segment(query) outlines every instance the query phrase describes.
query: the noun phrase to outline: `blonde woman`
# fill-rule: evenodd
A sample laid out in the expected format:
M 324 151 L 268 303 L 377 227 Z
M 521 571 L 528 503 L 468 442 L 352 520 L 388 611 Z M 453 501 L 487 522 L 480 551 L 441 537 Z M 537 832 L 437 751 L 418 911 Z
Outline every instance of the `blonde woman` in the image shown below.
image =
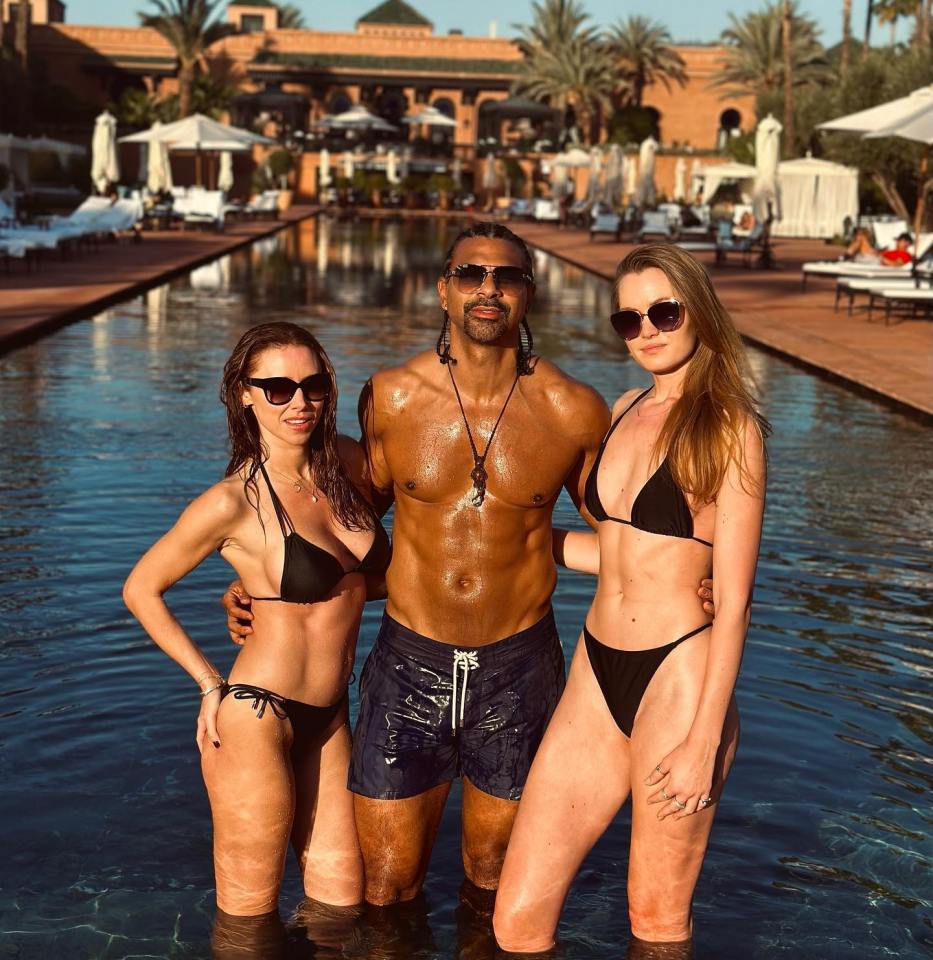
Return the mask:
M 627 904 L 634 938 L 651 942 L 688 941 L 692 935 L 691 903 L 716 809 L 738 743 L 739 719 L 733 694 L 747 631 L 764 504 L 766 425 L 745 383 L 742 344 L 703 267 L 674 245 L 650 244 L 636 248 L 617 267 L 611 323 L 636 361 L 651 377 L 651 386 L 623 394 L 614 406 L 611 426 L 587 481 L 585 502 L 597 532 L 555 532 L 557 562 L 600 577 L 565 690 L 534 761 L 509 844 L 493 921 L 500 946 L 515 953 L 551 948 L 563 903 L 580 863 L 629 797 L 633 806 Z M 704 612 L 694 585 L 714 570 L 715 621 Z

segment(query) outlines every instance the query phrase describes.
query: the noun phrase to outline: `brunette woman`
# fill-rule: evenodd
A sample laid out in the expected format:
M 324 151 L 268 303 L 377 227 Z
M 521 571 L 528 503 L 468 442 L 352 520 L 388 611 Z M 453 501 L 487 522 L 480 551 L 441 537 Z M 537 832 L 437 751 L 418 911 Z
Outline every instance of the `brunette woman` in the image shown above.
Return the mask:
M 635 249 L 617 267 L 611 323 L 638 364 L 651 376 L 651 386 L 622 394 L 614 406 L 612 424 L 587 480 L 585 501 L 597 533 L 558 532 L 554 541 L 558 561 L 573 569 L 599 574 L 597 591 L 583 627 L 566 688 L 536 756 L 518 812 L 499 887 L 494 923 L 500 946 L 513 952 L 538 951 L 551 947 L 566 894 L 583 859 L 629 797 L 633 808 L 627 903 L 633 934 L 639 941 L 686 942 L 692 935 L 691 903 L 715 812 L 737 746 L 739 726 L 734 690 L 748 624 L 764 503 L 766 424 L 745 384 L 742 342 L 701 265 L 673 244 L 646 244 Z M 714 570 L 715 621 L 705 614 L 694 585 Z
M 214 860 L 218 907 L 227 914 L 250 917 L 275 910 L 289 841 L 298 855 L 307 896 L 334 905 L 354 905 L 362 899 L 362 864 L 354 824 L 351 794 L 346 789 L 350 739 L 347 723 L 347 688 L 367 586 L 366 577 L 380 578 L 388 560 L 388 538 L 361 493 L 365 460 L 357 443 L 336 433 L 337 388 L 333 368 L 317 340 L 303 328 L 289 323 L 267 323 L 246 331 L 225 365 L 220 395 L 227 411 L 231 456 L 224 479 L 199 496 L 137 564 L 123 588 L 126 603 L 156 643 L 200 686 L 201 704 L 196 739 L 214 822 Z M 253 627 L 226 680 L 180 626 L 163 599 L 165 591 L 218 549 L 255 598 Z

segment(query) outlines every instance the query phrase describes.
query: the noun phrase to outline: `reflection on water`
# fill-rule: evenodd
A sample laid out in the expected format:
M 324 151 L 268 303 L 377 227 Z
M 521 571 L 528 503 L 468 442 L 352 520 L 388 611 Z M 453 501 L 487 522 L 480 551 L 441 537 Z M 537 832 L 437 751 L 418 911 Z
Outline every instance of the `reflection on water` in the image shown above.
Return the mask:
M 0 459 L 0 604 L 6 628 L 0 636 L 0 813 L 7 859 L 0 910 L 0 955 L 22 957 L 201 957 L 218 950 L 285 950 L 285 956 L 476 958 L 491 955 L 487 903 L 462 886 L 456 787 L 442 823 L 423 899 L 402 908 L 334 918 L 305 904 L 294 864 L 288 867 L 279 921 L 245 925 L 214 917 L 208 811 L 192 741 L 197 704 L 181 674 L 143 635 L 119 603 L 120 583 L 137 556 L 225 466 L 224 420 L 217 394 L 222 363 L 245 327 L 267 319 L 293 319 L 308 325 L 329 349 L 340 378 L 339 428 L 355 435 L 355 398 L 372 371 L 432 345 L 441 326 L 435 283 L 454 223 L 321 222 L 306 222 L 3 358 L 0 368 L 0 416 L 6 441 Z M 933 449 L 928 428 L 753 350 L 751 361 L 774 432 L 769 497 L 754 614 L 739 690 L 744 736 L 696 895 L 697 958 L 921 957 L 932 947 L 930 794 L 933 554 Z M 608 284 L 536 252 L 537 296 L 531 320 L 538 349 L 611 399 L 644 380 L 604 321 L 609 306 Z M 567 960 L 654 955 L 629 939 L 625 908 L 628 815 L 625 810 L 585 863 L 565 909 L 558 956 Z M 171 592 L 172 609 L 217 663 L 226 666 L 233 656 L 216 600 L 231 574 L 214 556 Z M 554 605 L 566 652 L 572 649 L 594 586 L 589 577 L 562 574 Z M 358 664 L 371 647 L 381 612 L 376 604 L 364 614 Z M 562 497 L 557 520 L 574 523 L 573 506 Z

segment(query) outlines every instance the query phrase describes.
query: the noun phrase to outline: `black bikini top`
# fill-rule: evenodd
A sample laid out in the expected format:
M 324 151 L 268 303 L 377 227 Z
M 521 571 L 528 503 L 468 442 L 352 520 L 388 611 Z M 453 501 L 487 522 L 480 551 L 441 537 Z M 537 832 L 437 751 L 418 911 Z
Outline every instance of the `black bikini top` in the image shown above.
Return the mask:
M 639 492 L 632 505 L 631 518 L 627 520 L 609 515 L 603 507 L 598 490 L 598 471 L 606 445 L 622 418 L 649 392 L 650 388 L 634 399 L 611 426 L 601 445 L 596 459 L 585 484 L 584 505 L 596 521 L 612 520 L 650 533 L 692 540 L 711 547 L 713 543 L 694 536 L 693 517 L 683 492 L 674 479 L 666 457 Z
M 314 603 L 326 597 L 346 574 L 351 572 L 370 573 L 383 572 L 387 568 L 391 552 L 389 539 L 380 521 L 374 517 L 374 540 L 365 557 L 349 570 L 345 570 L 341 562 L 330 552 L 306 540 L 295 531 L 294 526 L 272 486 L 264 466 L 260 465 L 284 538 L 284 558 L 279 597 L 254 597 L 253 600 L 281 601 L 292 603 Z

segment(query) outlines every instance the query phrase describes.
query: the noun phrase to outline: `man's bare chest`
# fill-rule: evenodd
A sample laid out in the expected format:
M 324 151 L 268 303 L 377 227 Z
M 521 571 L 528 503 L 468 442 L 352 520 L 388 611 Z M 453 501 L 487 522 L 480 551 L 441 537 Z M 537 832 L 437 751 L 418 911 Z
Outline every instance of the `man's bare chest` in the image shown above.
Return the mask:
M 410 497 L 427 502 L 452 502 L 475 491 L 474 470 L 481 465 L 488 494 L 516 506 L 537 506 L 548 502 L 556 496 L 582 453 L 578 441 L 561 433 L 554 419 L 507 411 L 489 442 L 495 419 L 471 423 L 468 431 L 460 412 L 448 410 L 414 416 L 399 416 L 382 435 L 383 453 L 394 485 Z

